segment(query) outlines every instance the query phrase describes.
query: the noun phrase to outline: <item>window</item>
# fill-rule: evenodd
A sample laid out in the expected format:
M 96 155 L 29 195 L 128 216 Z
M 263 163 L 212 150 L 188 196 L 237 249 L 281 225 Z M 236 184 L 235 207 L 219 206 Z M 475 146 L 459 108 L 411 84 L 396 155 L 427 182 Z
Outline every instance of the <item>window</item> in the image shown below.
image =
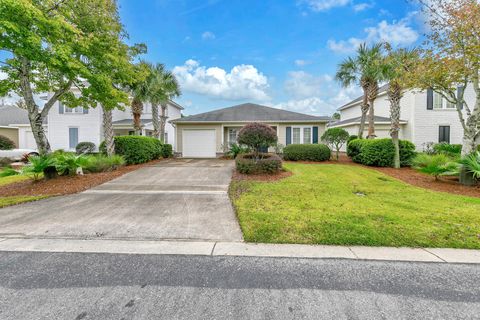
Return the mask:
M 440 94 L 436 92 L 434 92 L 433 95 L 433 108 L 436 109 L 455 109 L 456 107 L 456 105 L 455 104 L 450 102 L 446 99 Z
M 164 143 L 168 143 L 168 132 L 165 132 L 164 135 L 164 141 L 163 139 Z
M 66 106 L 63 107 L 65 108 L 64 111 L 65 113 L 78 114 L 76 113 L 80 114 L 83 114 L 84 110 L 83 107 L 80 107 L 70 108 Z
M 312 143 L 312 127 L 308 126 L 310 127 L 292 127 L 292 144 L 308 144 Z
M 237 143 L 238 134 L 238 130 L 236 129 L 228 129 L 228 145 L 230 146 L 235 143 Z
M 450 126 L 439 126 L 439 142 L 443 142 L 450 143 Z
M 69 128 L 69 149 L 75 149 L 78 144 L 79 139 L 78 138 L 78 128 Z

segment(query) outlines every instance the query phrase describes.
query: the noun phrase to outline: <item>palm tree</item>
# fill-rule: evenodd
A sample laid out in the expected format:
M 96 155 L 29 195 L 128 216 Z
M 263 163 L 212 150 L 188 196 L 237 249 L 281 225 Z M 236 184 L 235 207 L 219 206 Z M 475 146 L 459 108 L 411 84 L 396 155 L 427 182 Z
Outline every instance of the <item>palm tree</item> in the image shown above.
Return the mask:
M 400 121 L 401 107 L 400 103 L 402 98 L 405 87 L 405 78 L 418 60 L 418 50 L 414 49 L 413 50 L 403 49 L 393 50 L 387 43 L 386 46 L 388 53 L 384 60 L 382 72 L 389 85 L 387 92 L 388 98 L 390 102 L 390 111 L 391 125 L 390 134 L 395 148 L 394 163 L 394 168 L 400 168 L 400 154 L 399 139 Z
M 143 113 L 144 103 L 148 101 L 150 97 L 149 86 L 149 77 L 151 77 L 150 68 L 148 63 L 142 61 L 136 65 L 136 80 L 129 86 L 129 90 L 132 96 L 131 104 L 131 108 L 133 117 L 133 125 L 136 135 L 141 135 L 142 128 L 141 117 Z
M 115 153 L 114 136 L 112 117 L 112 110 L 107 108 L 103 105 L 101 105 L 102 109 L 103 120 L 104 138 L 106 148 L 106 152 L 108 156 L 112 156 Z
M 378 95 L 378 84 L 382 79 L 382 70 L 381 66 L 382 52 L 382 44 L 375 44 L 369 47 L 364 43 L 359 46 L 356 57 L 350 57 L 339 64 L 336 76 L 337 81 L 341 82 L 343 87 L 348 87 L 356 83 L 363 89 L 363 101 L 361 109 L 362 113 L 361 118 L 358 135 L 359 138 L 362 138 L 367 114 L 369 111 L 369 123 L 368 138 L 375 138 L 374 119 L 374 101 Z
M 151 77 L 149 80 L 150 88 L 149 100 L 152 105 L 152 116 L 154 131 L 154 135 L 157 139 L 159 138 L 163 141 L 165 136 L 166 112 L 168 101 L 181 94 L 178 82 L 173 74 L 165 68 L 164 64 L 157 64 L 155 65 L 150 65 Z M 158 114 L 158 107 L 160 105 L 162 111 L 160 118 Z

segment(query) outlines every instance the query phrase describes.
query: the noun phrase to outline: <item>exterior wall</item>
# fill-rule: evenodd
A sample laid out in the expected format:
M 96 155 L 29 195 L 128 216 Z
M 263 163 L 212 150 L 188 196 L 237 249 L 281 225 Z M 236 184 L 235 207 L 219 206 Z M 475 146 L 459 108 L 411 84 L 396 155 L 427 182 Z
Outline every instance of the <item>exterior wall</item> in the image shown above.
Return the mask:
M 22 149 L 37 149 L 37 146 L 31 129 L 30 125 L 21 125 L 23 126 L 18 126 L 18 132 L 19 148 Z M 48 129 L 46 125 L 44 125 L 44 129 L 46 133 L 46 134 L 48 138 Z
M 174 149 L 176 153 L 182 153 L 182 129 L 216 129 L 216 150 L 218 154 L 222 154 L 224 151 L 224 146 L 227 142 L 227 132 L 226 128 L 235 127 L 241 128 L 247 123 L 236 123 L 214 124 L 180 124 L 180 123 L 176 125 L 176 140 L 175 144 L 176 148 Z M 285 146 L 286 144 L 286 127 L 298 125 L 299 126 L 318 126 L 319 128 L 318 133 L 319 141 L 321 136 L 326 130 L 326 123 L 323 122 L 319 123 L 280 123 L 282 124 L 274 123 L 269 123 L 269 125 L 277 127 L 278 142 Z
M 14 142 L 16 147 L 19 148 L 19 129 L 17 128 L 0 128 L 0 136 L 3 136 L 8 138 Z

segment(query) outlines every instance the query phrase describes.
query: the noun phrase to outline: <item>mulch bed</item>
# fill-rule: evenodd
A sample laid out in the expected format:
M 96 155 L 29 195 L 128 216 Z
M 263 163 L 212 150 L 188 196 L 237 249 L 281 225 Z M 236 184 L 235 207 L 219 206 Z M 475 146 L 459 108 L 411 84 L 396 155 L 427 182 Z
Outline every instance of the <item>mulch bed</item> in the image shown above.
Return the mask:
M 143 164 L 124 166 L 114 171 L 108 172 L 86 174 L 82 176 L 62 176 L 54 179 L 37 181 L 29 180 L 7 185 L 0 187 L 0 196 L 18 196 L 23 195 L 27 196 L 54 195 L 63 195 L 81 192 L 121 176 L 125 174 L 143 167 L 151 165 L 162 160 L 156 160 Z
M 299 163 L 320 164 L 338 164 L 359 166 L 379 171 L 387 175 L 407 183 L 411 185 L 431 190 L 461 195 L 476 197 L 480 197 L 480 185 L 474 186 L 465 186 L 460 184 L 457 177 L 442 177 L 438 180 L 436 180 L 431 176 L 418 172 L 411 168 L 406 167 L 399 169 L 384 167 L 370 167 L 355 163 L 344 153 L 340 154 L 339 161 L 332 161 L 332 160 L 319 163 L 320 162 L 301 162 Z
M 240 173 L 235 170 L 233 175 L 233 179 L 237 181 L 241 180 L 258 181 L 265 181 L 270 182 L 279 180 L 288 177 L 292 175 L 292 173 L 288 171 L 282 171 L 277 174 L 255 174 L 249 175 Z

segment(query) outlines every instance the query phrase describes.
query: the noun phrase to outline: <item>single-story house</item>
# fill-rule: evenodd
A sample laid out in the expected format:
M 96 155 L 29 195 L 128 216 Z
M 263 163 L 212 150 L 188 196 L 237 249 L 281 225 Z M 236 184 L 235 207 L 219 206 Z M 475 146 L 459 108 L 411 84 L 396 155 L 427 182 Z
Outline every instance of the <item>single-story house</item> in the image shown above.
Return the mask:
M 321 136 L 331 118 L 323 116 L 314 116 L 250 103 L 246 103 L 205 113 L 180 118 L 170 121 L 175 126 L 175 153 L 180 156 L 190 158 L 213 158 L 223 155 L 232 143 L 236 143 L 239 131 L 246 123 L 257 122 L 268 124 L 276 130 L 279 144 L 285 145 L 318 143 Z

